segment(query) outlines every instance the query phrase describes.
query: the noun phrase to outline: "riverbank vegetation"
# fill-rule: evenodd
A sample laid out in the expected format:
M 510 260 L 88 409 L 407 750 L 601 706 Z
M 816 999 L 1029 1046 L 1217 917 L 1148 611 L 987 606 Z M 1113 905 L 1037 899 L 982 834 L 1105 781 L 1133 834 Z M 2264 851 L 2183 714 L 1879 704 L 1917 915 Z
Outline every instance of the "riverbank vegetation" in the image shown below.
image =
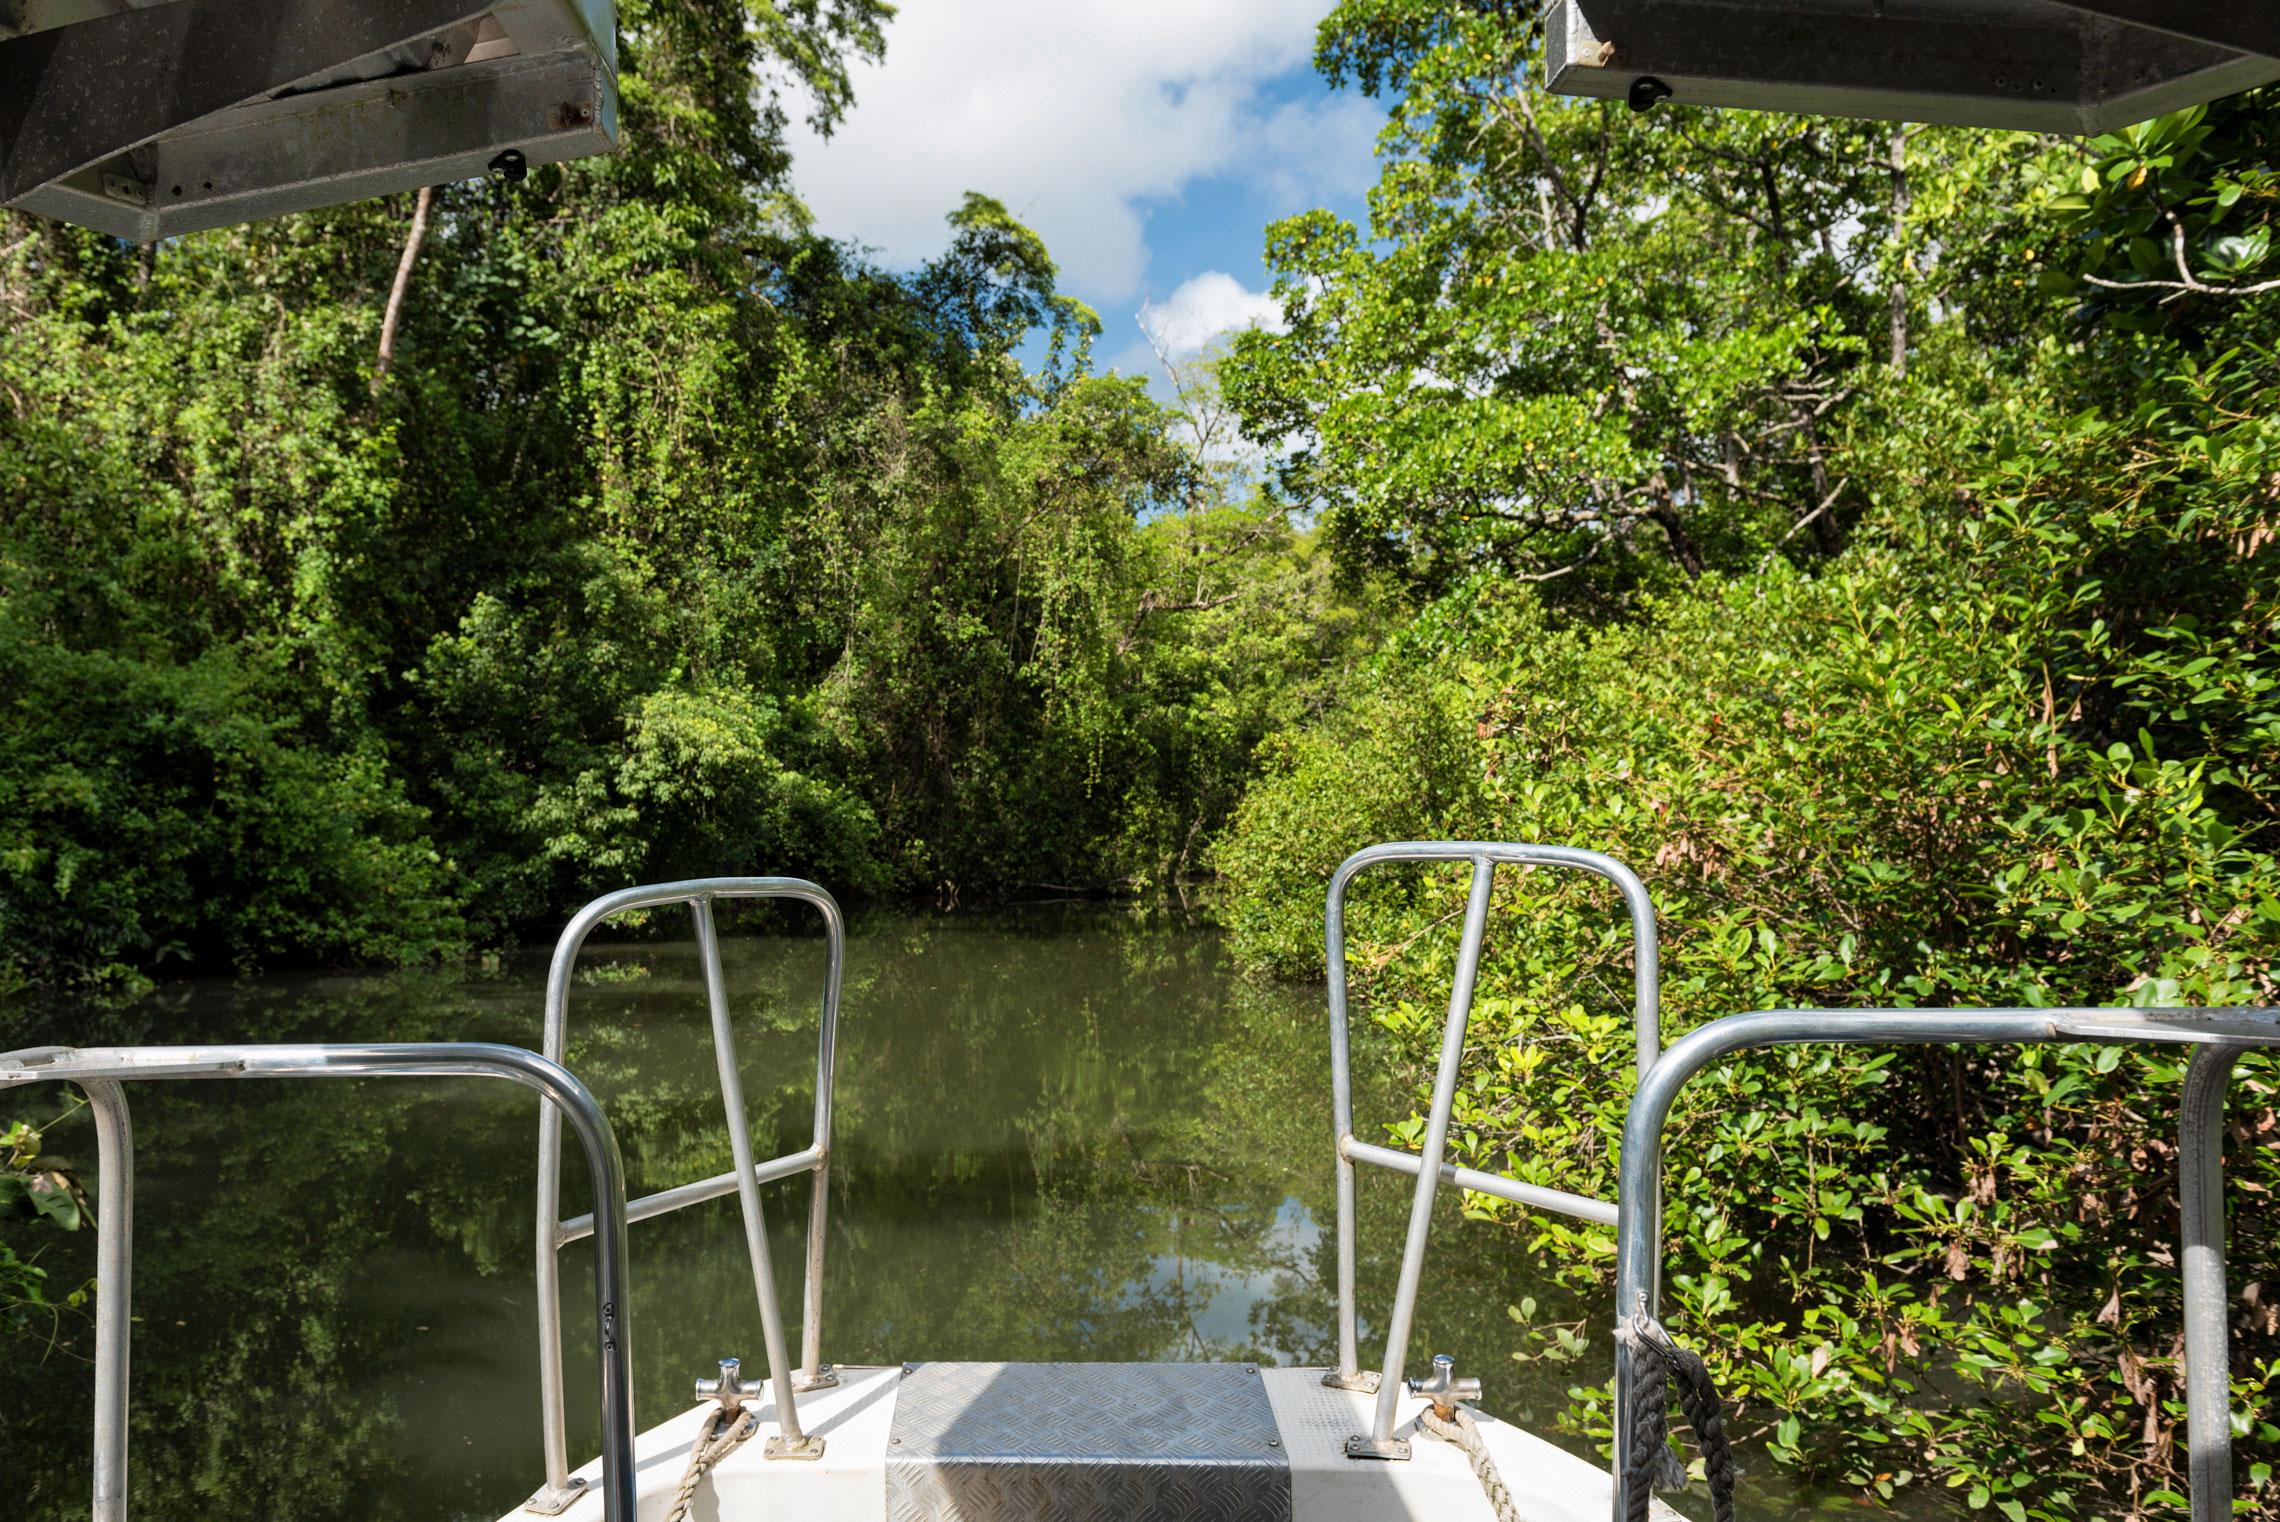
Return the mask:
M 612 160 L 439 190 L 416 251 L 408 197 L 133 249 L 11 214 L 0 240 L 0 918 L 8 979 L 122 986 L 176 969 L 423 958 L 536 933 L 596 891 L 671 875 L 790 870 L 853 894 L 1160 888 L 1214 876 L 1237 952 L 1265 974 L 1316 975 L 1323 883 L 1350 850 L 1401 836 L 1486 837 L 1591 846 L 1634 864 L 1662 911 L 1668 1034 L 1746 1007 L 2274 1001 L 2280 471 L 2280 94 L 2257 92 L 2092 142 L 1567 100 L 1546 94 L 1527 8 L 1347 0 L 1323 24 L 1320 65 L 1389 109 L 1367 227 L 1317 211 L 1267 229 L 1284 323 L 1241 335 L 1177 408 L 1088 363 L 1098 317 L 1057 289 L 1049 250 L 991 199 L 970 196 L 922 269 L 892 272 L 815 233 L 786 189 L 781 106 L 748 79 L 796 75 L 828 124 L 885 13 L 860 3 L 757 29 L 711 0 L 624 4 L 625 151 Z M 1671 1314 L 1740 1403 L 1739 1430 L 1839 1501 L 1942 1495 L 2012 1520 L 2181 1514 L 2174 1053 L 2054 1049 L 1750 1056 L 1697 1083 L 1672 1127 Z M 1477 1164 L 1604 1196 L 1626 1093 L 1627 942 L 1604 892 L 1508 873 L 1486 969 L 1460 1144 Z M 2280 1516 L 2273 1376 L 2280 1353 L 2280 1071 L 2251 1057 L 2236 1078 L 2230 1150 L 2238 1471 L 2254 1516 Z M 1425 1049 L 1462 885 L 1427 873 L 1366 886 L 1352 916 L 1366 1009 Z M 1576 1364 L 1571 1423 L 1603 1431 L 1607 1234 L 1513 1216 L 1570 1298 L 1515 1308 L 1522 1357 Z M 376 366 L 383 307 L 400 263 L 411 270 L 390 366 Z M 1241 470 L 1195 437 L 1231 419 L 1259 453 Z
M 2272 1003 L 2275 932 L 2273 532 L 2280 480 L 2269 256 L 2280 101 L 2263 92 L 2090 143 L 1561 101 L 1511 83 L 1540 69 L 1532 27 L 1499 11 L 1353 1 L 1325 26 L 1323 63 L 1389 101 L 1388 158 L 1365 231 L 1316 213 L 1270 231 L 1289 330 L 1243 336 L 1226 380 L 1252 429 L 1287 446 L 1281 488 L 1316 505 L 1339 563 L 1399 579 L 1419 609 L 1320 721 L 1279 739 L 1220 850 L 1234 935 L 1253 961 L 1295 975 L 1320 969 L 1320 888 L 1359 843 L 1419 836 L 1544 841 L 1603 849 L 1644 874 L 1662 915 L 1667 1037 L 1723 1013 L 1778 1006 Z M 2053 1049 L 1783 1051 L 1728 1060 L 1692 1087 L 1671 1127 L 1668 1304 L 1738 1404 L 1737 1428 L 1841 1504 L 1947 1496 L 1964 1511 L 2024 1519 L 2183 1514 L 2175 1128 L 2182 1062 L 2175 1050 Z M 1506 873 L 1457 1125 L 1471 1162 L 1606 1198 L 1630 1084 L 1628 935 L 1609 891 Z M 2274 1064 L 2243 1062 L 2230 1129 L 2236 1477 L 2249 1515 L 2278 1516 Z M 1435 1045 L 1465 884 L 1443 873 L 1367 885 L 1350 919 L 1369 1008 L 1426 1058 Z M 1571 1298 L 1515 1308 L 1522 1357 L 1575 1366 L 1570 1423 L 1604 1434 L 1611 1235 L 1475 1200 L 1556 1273 Z
M 846 57 L 877 51 L 880 6 L 826 7 L 759 29 L 712 0 L 624 5 L 624 151 L 607 160 L 437 190 L 416 248 L 411 196 L 137 248 L 12 214 L 0 239 L 0 906 L 8 973 L 37 983 L 107 982 L 276 961 L 407 959 L 541 931 L 591 894 L 633 881 L 719 872 L 805 872 L 848 892 L 1161 883 L 1198 876 L 1260 740 L 1306 708 L 1370 625 L 1369 598 L 1342 592 L 1285 511 L 1235 492 L 1135 380 L 1091 373 L 1096 315 L 1056 290 L 1049 251 L 991 199 L 970 196 L 931 263 L 899 275 L 815 234 L 785 190 L 781 106 L 748 88 L 756 69 L 797 80 L 825 124 L 847 101 Z M 398 267 L 410 268 L 386 374 L 377 341 Z

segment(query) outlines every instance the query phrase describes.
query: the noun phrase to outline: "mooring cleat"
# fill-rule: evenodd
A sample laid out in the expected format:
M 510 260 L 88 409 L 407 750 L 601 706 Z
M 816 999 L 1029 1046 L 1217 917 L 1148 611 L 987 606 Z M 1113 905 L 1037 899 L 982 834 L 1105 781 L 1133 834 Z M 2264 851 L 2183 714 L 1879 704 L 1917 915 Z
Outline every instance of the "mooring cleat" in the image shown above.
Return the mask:
M 1452 1355 L 1440 1354 L 1433 1358 L 1433 1373 L 1426 1377 L 1411 1377 L 1406 1382 L 1410 1393 L 1430 1399 L 1435 1415 L 1445 1422 L 1454 1421 L 1456 1414 L 1456 1405 L 1458 1401 L 1478 1402 L 1482 1395 L 1481 1381 L 1476 1378 L 1457 1378 L 1454 1373 L 1454 1361 Z
M 695 1381 L 695 1395 L 701 1400 L 716 1400 L 731 1420 L 742 1414 L 746 1402 L 758 1403 L 766 1397 L 766 1385 L 746 1385 L 741 1381 L 739 1359 L 725 1358 L 720 1361 L 719 1379 Z M 763 1446 L 763 1456 L 769 1459 L 816 1460 L 823 1456 L 826 1444 L 821 1437 L 806 1436 L 790 1441 L 779 1435 L 768 1438 Z M 821 1369 L 828 1383 L 803 1385 L 797 1388 L 824 1388 L 838 1383 L 837 1375 L 828 1364 Z
M 730 1357 L 719 1360 L 720 1377 L 716 1379 L 695 1381 L 695 1395 L 699 1400 L 716 1400 L 726 1413 L 732 1416 L 740 1414 L 747 1401 L 758 1401 L 764 1398 L 765 1386 L 745 1386 L 740 1379 L 740 1360 Z

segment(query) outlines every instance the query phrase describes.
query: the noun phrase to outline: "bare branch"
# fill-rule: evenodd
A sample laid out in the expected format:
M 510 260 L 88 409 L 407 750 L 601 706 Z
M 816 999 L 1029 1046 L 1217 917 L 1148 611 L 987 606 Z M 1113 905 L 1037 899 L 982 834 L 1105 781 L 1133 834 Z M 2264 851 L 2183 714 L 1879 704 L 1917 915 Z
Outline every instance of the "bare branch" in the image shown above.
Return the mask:
M 1567 564 L 1542 573 L 1512 573 L 1508 579 L 1524 583 L 1540 583 L 1568 575 L 1589 563 L 1598 555 L 1612 536 L 1603 535 L 1594 541 L 1590 549 L 1577 559 Z
M 2172 245 L 2173 257 L 2181 279 L 2175 282 L 2150 280 L 2114 281 L 2087 274 L 2082 277 L 2087 283 L 2103 288 L 2118 290 L 2162 289 L 2188 293 L 2243 297 L 2280 289 L 2280 278 L 2244 288 L 2211 285 L 2196 278 L 2190 271 L 2185 250 L 2185 234 L 2181 219 L 2172 211 L 2164 210 L 2163 214 L 2173 228 Z
M 1799 518 L 1772 548 L 1768 550 L 1759 567 L 1761 571 L 1769 564 L 1780 548 L 1809 524 L 1822 517 L 1835 503 L 1849 484 L 1849 476 L 1841 478 L 1818 505 L 1809 513 Z
M 1579 250 L 1585 247 L 1588 239 L 1588 206 L 1597 189 L 1599 174 L 1604 168 L 1605 146 L 1603 140 L 1598 170 L 1581 196 L 1577 194 L 1561 171 L 1549 145 L 1539 129 L 1527 89 L 1522 89 L 1514 98 L 1520 110 L 1522 130 L 1544 165 L 1554 191 L 1571 212 L 1570 245 Z
M 1237 600 L 1241 594 L 1240 590 L 1228 592 L 1215 597 L 1199 597 L 1187 600 L 1173 600 L 1151 589 L 1143 594 L 1124 633 L 1117 642 L 1116 653 L 1120 656 L 1128 654 L 1137 645 L 1144 623 L 1154 614 L 1207 611 Z
M 2240 297 L 2259 294 L 2280 288 L 2280 280 L 2267 281 L 2254 286 L 2242 287 L 2212 286 L 2201 282 L 2135 281 L 2114 281 L 2091 275 L 2083 275 L 2084 282 L 2103 288 L 2121 291 L 2155 289 L 2172 290 L 2178 292 Z
M 402 308 L 410 277 L 426 233 L 433 193 L 432 187 L 421 187 L 416 200 L 413 219 L 385 310 L 375 371 L 371 385 L 372 396 L 377 397 L 383 389 L 391 364 Z

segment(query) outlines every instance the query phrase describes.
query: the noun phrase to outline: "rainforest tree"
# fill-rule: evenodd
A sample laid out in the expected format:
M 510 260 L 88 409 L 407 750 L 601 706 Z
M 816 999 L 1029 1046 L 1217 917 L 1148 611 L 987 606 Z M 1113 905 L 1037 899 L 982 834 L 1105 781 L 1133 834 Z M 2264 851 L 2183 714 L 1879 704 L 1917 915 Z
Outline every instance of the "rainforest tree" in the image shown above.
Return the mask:
M 939 258 L 899 275 L 813 233 L 786 187 L 781 86 L 798 85 L 824 127 L 848 102 L 848 59 L 877 53 L 885 8 L 865 0 L 782 11 L 719 0 L 650 0 L 621 7 L 625 147 L 612 158 L 435 190 L 409 257 L 410 196 L 170 241 L 153 252 L 17 216 L 0 239 L 0 883 L 8 976 L 55 982 L 288 959 L 404 959 L 544 927 L 588 895 L 643 879 L 726 871 L 805 872 L 852 892 L 1050 880 L 1104 887 L 1190 876 L 1264 737 L 1354 637 L 1308 544 L 1277 509 L 1219 489 L 1138 384 L 1089 372 L 1094 315 L 1058 291 L 1048 250 L 996 202 L 977 194 L 951 217 Z M 376 365 L 383 307 L 410 257 L 388 369 Z M 1034 374 L 1016 356 L 1041 333 L 1047 358 Z

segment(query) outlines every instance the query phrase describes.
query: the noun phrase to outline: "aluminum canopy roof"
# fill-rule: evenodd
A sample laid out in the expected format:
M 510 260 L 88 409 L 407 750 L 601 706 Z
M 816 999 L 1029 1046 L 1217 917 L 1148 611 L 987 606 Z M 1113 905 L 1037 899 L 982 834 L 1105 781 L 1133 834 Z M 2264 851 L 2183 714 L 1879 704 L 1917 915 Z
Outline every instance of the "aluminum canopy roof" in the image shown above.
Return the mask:
M 615 16 L 608 0 L 0 0 L 0 202 L 138 242 L 356 199 L 610 151 L 616 145 Z
M 612 0 L 0 0 L 0 202 L 136 241 L 608 151 L 618 140 Z M 1547 77 L 1552 90 L 1577 95 L 2092 135 L 2280 78 L 2280 0 L 1547 0 Z
M 1616 98 L 1665 98 L 1688 104 L 2085 135 L 2100 133 L 2280 78 L 2280 0 L 1752 0 L 1551 0 L 1546 9 L 1548 83 L 1559 93 Z

